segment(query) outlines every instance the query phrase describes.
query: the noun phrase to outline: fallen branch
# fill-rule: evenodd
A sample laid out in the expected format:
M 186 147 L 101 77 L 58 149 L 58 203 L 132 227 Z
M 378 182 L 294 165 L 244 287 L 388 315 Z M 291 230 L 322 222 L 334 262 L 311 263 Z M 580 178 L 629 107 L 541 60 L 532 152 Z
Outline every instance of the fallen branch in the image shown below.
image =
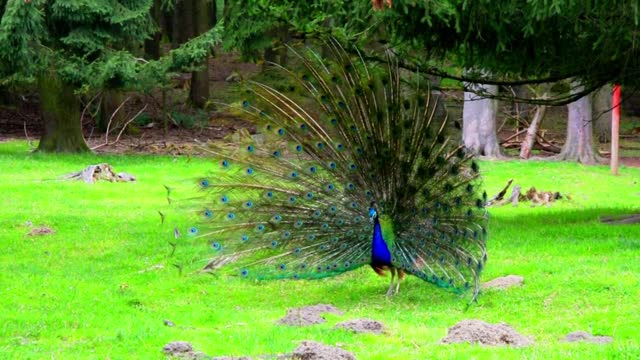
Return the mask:
M 486 206 L 491 206 L 495 205 L 500 206 L 510 203 L 516 208 L 520 202 L 529 201 L 533 204 L 530 206 L 543 205 L 549 205 L 557 200 L 564 198 L 570 199 L 570 196 L 560 194 L 560 192 L 538 191 L 535 187 L 531 187 L 526 194 L 521 194 L 521 186 L 515 184 L 510 195 L 506 200 L 504 196 L 511 185 L 514 179 L 509 179 L 507 183 L 503 189 L 486 203 Z
M 538 105 L 534 116 L 530 124 L 530 125 L 526 131 L 527 133 L 521 145 L 520 158 L 525 159 L 529 158 L 535 141 L 537 140 L 537 135 L 538 129 L 545 115 L 547 107 L 542 105 Z
M 526 132 L 527 132 L 527 129 L 523 129 L 513 134 L 500 142 L 500 145 L 503 145 L 509 142 L 513 139 Z
M 489 206 L 495 202 L 503 200 L 504 196 L 511 185 L 513 181 L 513 179 L 509 179 L 507 183 L 503 189 L 497 194 L 493 197 L 487 201 L 487 206 Z

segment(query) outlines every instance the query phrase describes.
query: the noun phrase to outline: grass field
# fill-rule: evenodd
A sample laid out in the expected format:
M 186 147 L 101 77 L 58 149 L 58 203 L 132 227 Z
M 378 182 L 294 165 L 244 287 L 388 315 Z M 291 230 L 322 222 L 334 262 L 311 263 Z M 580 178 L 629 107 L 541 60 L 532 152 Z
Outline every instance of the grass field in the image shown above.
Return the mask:
M 399 295 L 390 299 L 384 297 L 388 282 L 366 268 L 338 277 L 310 282 L 283 281 L 255 283 L 197 274 L 210 250 L 206 243 L 182 240 L 171 257 L 172 225 L 161 225 L 157 210 L 166 209 L 164 184 L 206 173 L 211 166 L 208 160 L 151 156 L 31 155 L 25 142 L 0 143 L 0 329 L 0 359 L 163 359 L 162 346 L 173 340 L 190 341 L 198 351 L 214 356 L 288 353 L 305 339 L 340 345 L 361 359 L 638 359 L 640 350 L 640 226 L 610 226 L 599 224 L 599 215 L 640 212 L 640 169 L 623 168 L 619 177 L 611 177 L 606 167 L 588 167 L 567 163 L 533 162 L 483 162 L 481 167 L 487 192 L 494 195 L 510 177 L 523 186 L 571 194 L 572 199 L 547 207 L 491 208 L 489 259 L 483 280 L 509 274 L 524 275 L 524 287 L 483 293 L 477 303 L 467 308 L 466 301 L 411 277 L 404 282 Z M 471 318 L 507 323 L 536 341 L 534 345 L 522 349 L 438 344 L 449 328 L 460 320 Z M 328 323 L 300 329 L 275 325 L 288 308 L 328 302 L 345 311 L 345 316 L 327 315 Z M 59 176 L 98 162 L 107 162 L 117 170 L 137 175 L 138 183 L 86 183 L 57 181 Z M 389 330 L 383 335 L 360 335 L 331 329 L 337 321 L 366 317 L 383 322 Z M 566 334 L 577 329 L 614 337 L 611 345 L 567 344 L 559 341 Z M 56 230 L 51 236 L 28 236 L 27 221 Z M 167 328 L 162 320 L 169 319 L 177 325 Z M 181 274 L 173 264 L 185 266 Z

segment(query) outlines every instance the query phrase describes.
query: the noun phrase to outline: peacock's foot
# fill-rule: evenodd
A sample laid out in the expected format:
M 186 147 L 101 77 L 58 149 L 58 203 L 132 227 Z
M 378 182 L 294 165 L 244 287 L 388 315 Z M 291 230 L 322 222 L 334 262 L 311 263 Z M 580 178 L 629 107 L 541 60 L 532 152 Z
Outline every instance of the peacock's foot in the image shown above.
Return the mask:
M 386 297 L 390 297 L 394 295 L 393 289 L 392 285 L 388 290 L 386 294 Z

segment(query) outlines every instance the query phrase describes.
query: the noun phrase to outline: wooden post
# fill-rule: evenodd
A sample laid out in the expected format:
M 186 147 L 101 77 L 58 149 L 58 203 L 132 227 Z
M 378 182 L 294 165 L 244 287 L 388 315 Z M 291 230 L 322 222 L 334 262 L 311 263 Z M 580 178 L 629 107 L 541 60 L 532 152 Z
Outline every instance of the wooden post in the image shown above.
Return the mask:
M 610 163 L 612 174 L 618 175 L 619 159 L 618 151 L 619 149 L 619 132 L 620 110 L 620 102 L 621 98 L 620 93 L 620 85 L 616 83 L 613 87 L 612 111 L 611 142 L 611 156 Z

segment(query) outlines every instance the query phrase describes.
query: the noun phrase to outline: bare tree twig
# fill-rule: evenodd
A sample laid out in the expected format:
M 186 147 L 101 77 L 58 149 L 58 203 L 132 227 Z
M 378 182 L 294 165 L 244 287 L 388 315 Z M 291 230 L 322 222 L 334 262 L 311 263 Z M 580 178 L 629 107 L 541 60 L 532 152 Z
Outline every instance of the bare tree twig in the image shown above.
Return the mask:
M 178 126 L 178 124 L 176 120 L 166 111 L 162 104 L 161 104 L 152 96 L 148 96 L 154 103 L 158 109 L 159 108 L 162 109 L 162 112 L 164 116 L 165 116 L 174 123 L 174 125 Z
M 26 121 L 24 121 L 23 124 L 25 136 L 28 142 L 28 144 L 31 150 L 33 150 L 36 148 L 33 145 L 32 141 L 28 134 L 26 123 Z
M 102 91 L 100 91 L 85 105 L 83 109 L 80 118 L 81 125 L 83 123 L 84 117 L 89 107 L 98 97 L 102 95 Z M 91 138 L 92 135 L 95 128 L 95 126 L 93 126 L 89 135 L 87 138 Z M 99 106 L 101 104 L 102 98 L 100 98 Z M 92 113 L 92 117 L 94 117 L 93 115 Z M 86 138 L 85 141 L 86 143 Z
M 144 112 L 148 106 L 146 103 L 141 110 L 124 124 L 118 135 L 115 140 L 114 143 L 117 143 L 120 139 L 120 138 L 124 131 L 131 122 L 132 122 Z
M 129 95 L 121 104 L 120 104 L 112 114 L 107 125 L 107 127 L 105 133 L 105 142 L 108 143 L 108 138 L 110 131 L 110 127 L 114 118 L 117 114 L 122 108 L 131 98 Z
M 114 142 L 109 142 L 108 137 L 108 132 L 107 132 L 104 143 L 97 145 L 91 148 L 91 150 L 94 150 L 108 145 L 112 145 L 117 143 L 118 142 L 119 142 L 121 136 L 126 129 L 128 125 L 132 122 L 146 110 L 149 104 L 145 104 L 142 109 L 137 112 L 134 116 L 125 122 L 125 123 L 120 130 Z M 120 107 L 114 112 L 114 115 L 122 105 L 121 103 Z M 130 98 L 127 98 L 123 103 L 127 101 Z M 110 121 L 107 130 L 108 130 L 111 120 Z
M 83 121 L 84 117 L 85 114 L 89 107 L 93 102 L 97 98 L 102 95 L 102 91 L 99 91 L 84 107 L 80 118 L 81 122 Z

